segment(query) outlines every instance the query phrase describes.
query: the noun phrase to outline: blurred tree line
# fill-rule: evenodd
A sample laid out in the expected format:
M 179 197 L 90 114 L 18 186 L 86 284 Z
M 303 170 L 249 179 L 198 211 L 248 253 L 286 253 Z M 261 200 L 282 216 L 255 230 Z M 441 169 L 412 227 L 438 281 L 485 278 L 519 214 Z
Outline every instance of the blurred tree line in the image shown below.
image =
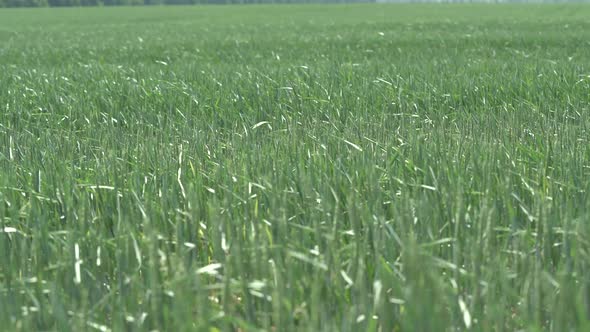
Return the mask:
M 350 2 L 350 0 L 0 0 L 0 7 L 43 7 L 88 6 L 121 6 L 144 5 L 164 5 L 210 4 L 229 4 L 252 3 L 305 3 L 309 2 L 320 3 L 327 3 Z M 375 0 L 352 0 L 355 2 L 375 2 Z

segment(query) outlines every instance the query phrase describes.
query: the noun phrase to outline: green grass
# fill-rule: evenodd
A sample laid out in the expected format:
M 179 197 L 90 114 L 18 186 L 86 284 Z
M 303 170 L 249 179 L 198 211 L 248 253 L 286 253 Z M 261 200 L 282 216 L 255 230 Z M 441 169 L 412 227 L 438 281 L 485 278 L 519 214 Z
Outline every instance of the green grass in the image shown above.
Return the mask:
M 184 7 L 0 10 L 0 321 L 2 330 L 223 331 L 455 331 L 585 331 L 590 330 L 590 17 L 590 5 L 390 5 L 309 6 Z

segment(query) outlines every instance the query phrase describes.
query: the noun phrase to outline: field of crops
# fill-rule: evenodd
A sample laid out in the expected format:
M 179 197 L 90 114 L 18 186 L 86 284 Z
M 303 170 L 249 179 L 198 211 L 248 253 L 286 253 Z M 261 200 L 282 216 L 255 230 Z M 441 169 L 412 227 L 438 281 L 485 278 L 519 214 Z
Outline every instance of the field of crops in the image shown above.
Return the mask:
M 104 331 L 494 331 L 589 331 L 590 321 L 590 6 L 578 5 L 385 5 L 291 6 L 286 5 L 12 10 L 0 10 L 0 322 L 5 330 Z

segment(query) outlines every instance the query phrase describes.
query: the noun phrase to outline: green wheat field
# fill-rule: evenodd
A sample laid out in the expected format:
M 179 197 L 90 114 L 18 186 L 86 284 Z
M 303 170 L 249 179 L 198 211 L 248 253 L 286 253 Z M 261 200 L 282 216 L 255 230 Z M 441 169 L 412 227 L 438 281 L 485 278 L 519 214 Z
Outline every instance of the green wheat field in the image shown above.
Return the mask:
M 374 5 L 280 5 L 0 10 L 0 321 L 5 331 L 590 331 L 590 5 Z

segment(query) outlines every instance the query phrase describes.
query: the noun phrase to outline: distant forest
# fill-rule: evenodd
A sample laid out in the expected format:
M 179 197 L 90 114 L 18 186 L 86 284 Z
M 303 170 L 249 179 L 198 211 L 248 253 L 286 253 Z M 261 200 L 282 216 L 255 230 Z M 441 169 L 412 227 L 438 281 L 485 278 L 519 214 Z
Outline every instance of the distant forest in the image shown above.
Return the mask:
M 145 5 L 180 5 L 203 4 L 217 4 L 268 3 L 318 3 L 371 2 L 376 2 L 376 0 L 358 1 L 331 0 L 257 0 L 0 0 L 0 7 L 65 7 L 88 6 L 122 6 Z

